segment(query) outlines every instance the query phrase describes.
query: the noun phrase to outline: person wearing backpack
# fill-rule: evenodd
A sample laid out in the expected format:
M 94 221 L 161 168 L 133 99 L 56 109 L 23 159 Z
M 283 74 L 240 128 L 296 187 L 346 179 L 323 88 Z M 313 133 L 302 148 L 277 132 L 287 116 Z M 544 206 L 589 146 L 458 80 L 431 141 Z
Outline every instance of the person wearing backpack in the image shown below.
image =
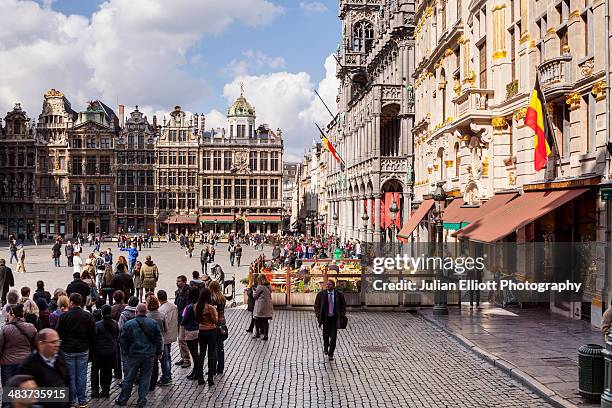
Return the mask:
M 117 340 L 119 333 L 118 324 L 112 319 L 111 312 L 111 306 L 105 304 L 101 309 L 102 320 L 96 322 L 96 340 L 92 350 L 93 360 L 92 371 L 94 367 L 99 371 L 98 375 L 99 383 L 92 380 L 91 388 L 92 398 L 109 398 L 112 375 L 112 369 L 116 367 L 118 348 Z
M 101 288 L 102 283 L 102 279 L 105 271 L 105 263 L 106 263 L 102 253 L 100 253 L 95 259 L 95 266 L 96 274 L 95 279 L 97 288 Z
M 3 326 L 0 330 L 0 372 L 2 385 L 6 386 L 7 381 L 16 373 L 19 366 L 22 363 L 28 358 L 34 346 L 34 342 L 37 331 L 33 324 L 24 322 L 24 308 L 22 303 L 8 307 L 8 323 Z
M 154 292 L 159 276 L 158 267 L 154 263 L 151 258 L 151 256 L 147 256 L 144 264 L 141 269 L 140 274 L 142 280 L 142 284 L 145 293 Z

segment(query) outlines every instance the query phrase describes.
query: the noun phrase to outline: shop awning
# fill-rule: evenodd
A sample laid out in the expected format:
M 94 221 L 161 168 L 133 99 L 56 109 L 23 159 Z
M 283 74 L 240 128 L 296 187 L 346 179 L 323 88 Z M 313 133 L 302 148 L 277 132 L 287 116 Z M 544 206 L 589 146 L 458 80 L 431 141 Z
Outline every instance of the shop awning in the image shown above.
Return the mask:
M 163 224 L 197 224 L 198 217 L 194 215 L 195 216 L 185 215 L 178 215 L 176 216 L 171 216 L 160 222 Z
M 407 239 L 412 233 L 416 228 L 421 221 L 426 217 L 428 213 L 434 205 L 434 199 L 428 199 L 423 201 L 416 211 L 411 214 L 410 218 L 397 235 L 398 237 Z
M 234 216 L 232 215 L 201 215 L 199 218 L 199 222 L 205 224 L 213 224 L 217 223 L 220 224 L 224 223 L 225 224 L 234 222 Z
M 500 208 L 518 195 L 515 191 L 510 193 L 498 193 L 479 206 L 472 206 L 465 203 L 461 198 L 453 200 L 449 206 L 445 210 L 443 214 L 443 225 L 445 229 L 452 230 L 458 230 L 465 227 L 475 220 L 482 217 L 490 212 Z
M 528 192 L 477 219 L 461 230 L 457 231 L 456 236 L 470 240 L 489 243 L 497 241 L 574 199 L 589 190 L 589 188 L 539 191 Z
M 248 217 L 247 221 L 250 223 L 280 223 L 281 221 L 281 216 L 279 215 L 253 215 Z

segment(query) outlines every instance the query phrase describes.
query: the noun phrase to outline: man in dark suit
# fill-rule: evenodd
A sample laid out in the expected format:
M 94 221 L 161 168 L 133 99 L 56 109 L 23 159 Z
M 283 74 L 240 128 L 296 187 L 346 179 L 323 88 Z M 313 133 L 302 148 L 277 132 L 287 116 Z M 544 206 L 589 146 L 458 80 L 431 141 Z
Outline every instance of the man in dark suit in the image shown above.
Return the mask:
M 333 360 L 336 346 L 337 329 L 346 327 L 346 302 L 343 294 L 335 289 L 335 282 L 329 279 L 326 283 L 326 290 L 323 290 L 318 293 L 315 302 L 315 311 L 319 325 L 323 327 L 324 353 L 328 355 L 329 360 Z
M 68 367 L 63 356 L 59 351 L 60 347 L 60 339 L 58 334 L 55 330 L 47 328 L 40 331 L 35 338 L 35 342 L 37 350 L 26 359 L 18 369 L 17 374 L 31 375 L 34 379 L 39 387 L 59 387 L 66 388 L 69 384 L 69 378 Z M 51 407 L 66 407 L 68 403 L 56 402 L 46 402 L 41 404 L 44 408 Z

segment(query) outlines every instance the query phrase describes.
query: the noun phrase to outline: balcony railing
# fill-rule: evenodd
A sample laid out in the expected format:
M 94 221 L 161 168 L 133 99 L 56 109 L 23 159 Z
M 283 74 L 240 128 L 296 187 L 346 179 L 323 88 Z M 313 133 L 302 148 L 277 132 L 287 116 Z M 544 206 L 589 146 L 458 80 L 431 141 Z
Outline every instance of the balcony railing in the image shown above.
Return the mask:
M 545 88 L 558 84 L 572 83 L 573 78 L 571 64 L 572 57 L 568 54 L 556 57 L 542 63 L 538 68 L 542 85 Z
M 281 200 L 275 200 L 263 199 L 259 200 L 255 199 L 238 199 L 232 200 L 210 199 L 206 199 L 202 202 L 204 207 L 243 207 L 241 208 L 250 207 L 281 207 Z
M 73 204 L 71 207 L 72 211 L 89 212 L 109 211 L 113 211 L 113 206 L 109 204 L 97 205 L 99 204 Z
M 453 100 L 455 107 L 456 117 L 460 117 L 464 115 L 475 114 L 480 113 L 477 111 L 484 111 L 488 109 L 489 105 L 489 100 L 493 98 L 494 91 L 489 89 L 469 88 Z

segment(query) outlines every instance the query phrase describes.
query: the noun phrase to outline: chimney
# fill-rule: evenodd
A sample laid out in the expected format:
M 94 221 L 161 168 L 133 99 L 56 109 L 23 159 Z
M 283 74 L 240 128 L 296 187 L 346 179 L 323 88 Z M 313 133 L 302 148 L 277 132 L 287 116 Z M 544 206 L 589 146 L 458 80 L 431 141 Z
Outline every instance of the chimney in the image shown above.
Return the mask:
M 206 119 L 204 114 L 202 112 L 201 114 L 201 133 L 204 134 L 205 130 L 205 123 Z
M 125 109 L 124 105 L 119 105 L 119 124 L 120 128 L 122 128 L 124 127 L 125 119 Z
M 197 135 L 199 132 L 199 117 L 197 113 L 196 113 L 193 115 L 194 119 L 194 131 Z

